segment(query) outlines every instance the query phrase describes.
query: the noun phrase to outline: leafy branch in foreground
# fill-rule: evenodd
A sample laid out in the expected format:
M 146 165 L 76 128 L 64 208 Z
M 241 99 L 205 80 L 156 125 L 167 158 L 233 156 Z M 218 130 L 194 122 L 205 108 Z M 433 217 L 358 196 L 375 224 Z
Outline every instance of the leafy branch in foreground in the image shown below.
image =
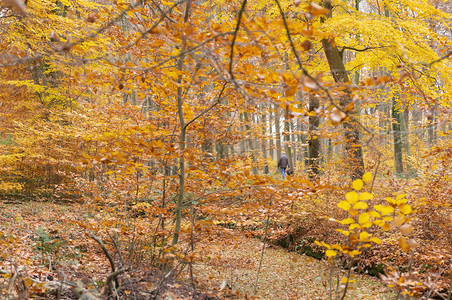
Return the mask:
M 315 241 L 317 245 L 327 248 L 325 254 L 333 267 L 333 259 L 341 253 L 346 257 L 348 269 L 346 277 L 336 283 L 336 299 L 344 299 L 349 286 L 352 267 L 356 256 L 361 255 L 364 249 L 371 248 L 375 245 L 382 245 L 381 239 L 373 235 L 370 231 L 374 232 L 373 228 L 378 227 L 383 231 L 391 230 L 391 226 L 399 229 L 401 236 L 398 241 L 401 248 L 406 251 L 416 248 L 418 244 L 415 240 L 407 237 L 414 231 L 414 227 L 409 223 L 411 219 L 410 216 L 413 211 L 410 205 L 407 203 L 406 194 L 397 195 L 395 199 L 389 197 L 385 198 L 385 203 L 369 206 L 368 201 L 374 199 L 374 194 L 363 191 L 364 183 L 372 181 L 372 175 L 368 172 L 363 175 L 362 179 L 355 180 L 352 184 L 353 191 L 349 192 L 345 194 L 345 200 L 340 201 L 337 206 L 348 213 L 348 217 L 337 222 L 348 227 L 346 230 L 340 229 L 335 230 L 347 237 L 348 241 L 346 245 L 334 244 L 331 245 L 324 242 Z M 401 284 L 403 280 L 397 286 L 398 290 L 411 295 L 416 295 L 419 290 L 419 284 L 414 286 Z M 332 299 L 332 271 L 330 274 L 330 299 Z

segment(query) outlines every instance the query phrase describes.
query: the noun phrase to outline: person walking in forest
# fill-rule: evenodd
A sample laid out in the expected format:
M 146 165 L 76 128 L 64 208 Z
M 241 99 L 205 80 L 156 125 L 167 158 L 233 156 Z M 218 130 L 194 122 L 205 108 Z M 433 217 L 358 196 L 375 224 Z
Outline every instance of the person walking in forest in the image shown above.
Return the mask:
M 285 179 L 286 175 L 286 168 L 290 167 L 289 166 L 289 160 L 287 156 L 283 153 L 280 158 L 279 158 L 277 167 L 282 169 L 281 170 L 283 179 Z

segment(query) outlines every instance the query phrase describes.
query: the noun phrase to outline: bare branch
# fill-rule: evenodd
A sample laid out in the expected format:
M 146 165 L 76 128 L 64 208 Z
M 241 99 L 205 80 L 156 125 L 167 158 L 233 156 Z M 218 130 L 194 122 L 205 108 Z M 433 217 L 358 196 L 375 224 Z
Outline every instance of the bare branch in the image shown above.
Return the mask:
M 233 64 L 234 48 L 235 43 L 236 39 L 240 26 L 242 16 L 246 6 L 247 0 L 244 0 L 242 3 L 241 8 L 239 12 L 238 18 L 232 41 L 231 44 L 230 61 L 229 66 L 229 72 L 231 76 L 232 81 L 234 81 L 234 75 L 232 71 Z

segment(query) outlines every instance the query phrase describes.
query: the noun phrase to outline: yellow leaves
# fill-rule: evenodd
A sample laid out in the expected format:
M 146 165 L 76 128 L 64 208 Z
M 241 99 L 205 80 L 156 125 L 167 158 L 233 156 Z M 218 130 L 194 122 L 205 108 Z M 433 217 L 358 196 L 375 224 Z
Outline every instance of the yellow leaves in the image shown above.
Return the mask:
M 381 239 L 380 239 L 376 237 L 373 237 L 369 239 L 369 242 L 371 242 L 381 245 L 382 243 Z
M 375 205 L 374 204 L 374 208 L 375 210 L 380 212 L 382 216 L 388 215 L 393 213 L 394 212 L 394 208 L 391 206 Z
M 327 251 L 326 249 L 325 256 L 330 257 L 335 257 L 337 254 L 338 253 L 334 250 L 328 249 Z
M 351 209 L 351 204 L 347 201 L 341 201 L 336 205 L 340 208 L 347 211 Z
M 412 211 L 411 206 L 407 204 L 400 206 L 399 209 L 404 215 L 410 214 Z
M 374 197 L 371 193 L 365 192 L 361 193 L 359 196 L 359 200 L 363 200 L 364 201 L 373 199 Z
M 360 191 L 362 188 L 364 183 L 363 182 L 361 179 L 355 179 L 357 180 L 353 181 L 352 186 L 355 191 Z
M 381 215 L 377 212 L 373 210 L 369 212 L 370 215 L 375 218 L 381 218 Z
M 343 277 L 340 282 L 342 284 L 346 284 L 344 283 L 350 282 L 348 283 L 356 282 L 356 280 L 351 280 L 350 278 L 350 281 L 347 277 Z
M 347 277 L 343 277 L 340 282 L 342 284 L 344 284 L 348 282 L 348 278 Z
M 342 224 L 345 225 L 355 223 L 355 220 L 352 218 L 348 218 L 346 219 L 345 219 L 339 222 Z
M 367 209 L 369 207 L 367 203 L 365 202 L 357 202 L 354 206 L 353 204 L 353 209 L 357 210 L 360 209 Z M 346 201 L 342 201 L 340 202 L 344 202 Z
M 386 197 L 385 199 L 389 204 L 394 206 L 396 205 L 396 201 L 392 198 L 390 197 Z
M 355 204 L 359 199 L 359 194 L 354 191 L 350 192 L 349 192 L 345 194 L 345 196 L 346 200 L 350 202 L 351 204 Z
M 362 213 L 361 213 L 358 220 L 359 224 L 362 224 L 360 225 L 367 223 L 370 219 L 370 215 L 366 212 Z
M 335 230 L 346 236 L 349 236 L 350 235 L 350 231 L 346 231 L 341 229 L 337 229 Z
M 354 223 L 349 226 L 349 230 L 351 231 L 355 229 L 360 228 L 360 225 L 355 223 Z
M 352 257 L 356 257 L 354 256 L 361 254 L 362 252 L 358 250 L 352 250 L 354 251 L 350 251 L 348 254 Z
M 398 242 L 401 249 L 405 251 L 409 251 L 410 249 L 410 247 L 407 242 L 407 239 L 403 237 L 402 237 L 400 238 L 399 238 Z
M 362 241 L 367 241 L 367 239 L 368 239 L 370 235 L 365 231 L 364 231 L 360 233 L 359 236 L 359 240 Z
M 366 172 L 363 176 L 362 178 L 363 182 L 368 182 L 372 180 L 372 174 L 370 172 Z

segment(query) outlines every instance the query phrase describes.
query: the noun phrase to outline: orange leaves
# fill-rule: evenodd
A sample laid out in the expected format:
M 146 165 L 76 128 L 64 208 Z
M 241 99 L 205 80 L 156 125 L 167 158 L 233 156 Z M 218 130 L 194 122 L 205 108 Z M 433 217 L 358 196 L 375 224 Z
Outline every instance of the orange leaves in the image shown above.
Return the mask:
M 340 110 L 334 107 L 329 116 L 330 118 L 331 123 L 335 126 L 339 125 L 346 119 L 347 115 L 343 112 Z
M 329 13 L 329 10 L 313 2 L 311 2 L 307 8 L 307 9 L 312 16 L 317 17 L 315 16 L 320 16 L 325 15 Z

